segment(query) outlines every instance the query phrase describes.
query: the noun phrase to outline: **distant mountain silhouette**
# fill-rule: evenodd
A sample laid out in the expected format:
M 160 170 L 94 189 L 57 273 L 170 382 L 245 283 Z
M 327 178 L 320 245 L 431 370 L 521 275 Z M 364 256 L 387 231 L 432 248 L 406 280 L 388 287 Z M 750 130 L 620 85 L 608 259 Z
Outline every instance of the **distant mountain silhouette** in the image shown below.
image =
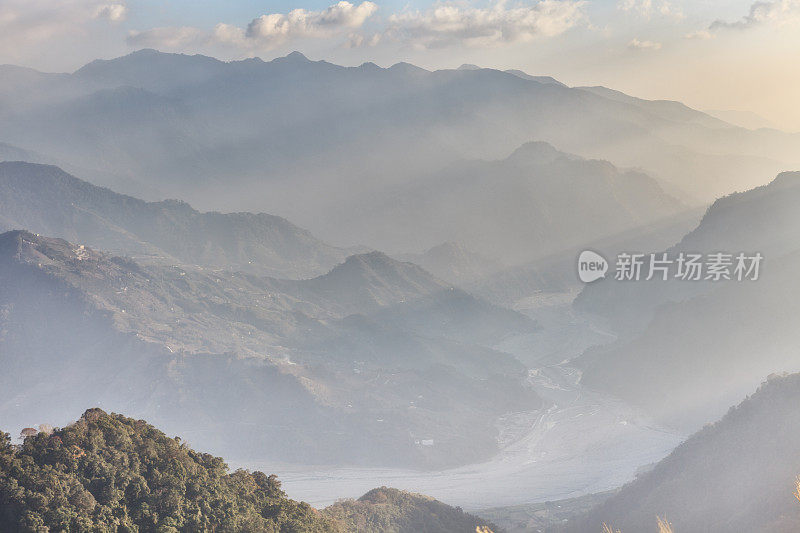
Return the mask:
M 357 205 L 330 220 L 340 233 L 356 236 L 360 242 L 371 243 L 381 242 L 390 249 L 408 249 L 413 246 L 435 246 L 443 242 L 454 241 L 477 254 L 511 265 L 530 261 L 579 245 L 595 242 L 603 238 L 674 215 L 687 208 L 682 203 L 664 192 L 656 181 L 641 172 L 618 169 L 606 161 L 588 160 L 561 152 L 547 143 L 531 142 L 519 147 L 507 158 L 496 161 L 464 160 L 419 180 L 395 187 L 384 194 L 373 194 L 368 205 L 357 210 Z
M 800 217 L 796 208 L 800 199 L 800 173 L 783 173 L 769 185 L 719 199 L 708 211 L 699 226 L 669 251 L 673 257 L 681 251 L 708 253 L 761 253 L 764 257 L 757 281 L 686 281 L 616 282 L 610 279 L 587 287 L 576 301 L 576 308 L 599 316 L 615 325 L 628 325 L 619 342 L 589 351 L 580 361 L 585 386 L 608 391 L 657 415 L 663 422 L 692 431 L 721 415 L 728 406 L 744 395 L 771 372 L 800 371 L 800 361 L 794 348 L 800 340 L 793 321 L 798 312 L 800 284 L 797 272 L 800 267 Z
M 798 163 L 800 137 L 770 130 L 752 131 L 736 127 L 675 102 L 649 102 L 603 88 L 569 88 L 549 78 L 483 68 L 429 71 L 410 65 L 343 67 L 322 61 L 311 61 L 297 53 L 267 62 L 258 59 L 224 62 L 211 58 L 142 50 L 117 59 L 95 61 L 71 74 L 50 75 L 6 66 L 0 86 L 0 119 L 3 123 L 3 141 L 44 155 L 68 169 L 89 167 L 81 175 L 96 183 L 162 197 L 181 197 L 204 209 L 265 211 L 285 216 L 328 240 L 348 244 L 327 220 L 358 216 L 351 203 L 368 208 L 396 184 L 423 179 L 467 158 L 498 160 L 522 144 L 538 139 L 585 158 L 609 160 L 621 168 L 636 168 L 662 182 L 671 194 L 684 194 L 694 202 L 705 201 L 730 191 L 760 184 L 756 176 L 772 175 Z M 415 247 L 422 249 L 455 237 Z M 383 241 L 369 245 L 389 250 Z
M 404 254 L 397 257 L 417 264 L 438 277 L 455 284 L 466 284 L 488 276 L 502 269 L 502 264 L 469 250 L 457 243 L 449 241 L 433 247 L 420 254 Z
M 716 110 L 705 110 L 706 113 L 732 124 L 749 129 L 759 129 L 764 128 L 777 129 L 774 123 L 760 115 L 750 111 L 728 110 Z
M 184 263 L 292 278 L 312 277 L 328 270 L 347 256 L 346 251 L 326 244 L 282 218 L 265 214 L 239 213 L 200 213 L 187 204 L 176 200 L 149 203 L 95 186 L 71 176 L 56 167 L 17 162 L 0 162 L 0 230 L 25 228 L 40 233 L 64 238 L 121 254 L 137 256 L 149 261 Z
M 512 69 L 508 70 L 503 71 L 505 72 L 520 77 L 520 78 L 545 84 L 550 84 L 557 85 L 562 87 L 566 87 L 566 85 L 553 78 L 549 76 L 536 76 L 530 75 L 520 70 Z

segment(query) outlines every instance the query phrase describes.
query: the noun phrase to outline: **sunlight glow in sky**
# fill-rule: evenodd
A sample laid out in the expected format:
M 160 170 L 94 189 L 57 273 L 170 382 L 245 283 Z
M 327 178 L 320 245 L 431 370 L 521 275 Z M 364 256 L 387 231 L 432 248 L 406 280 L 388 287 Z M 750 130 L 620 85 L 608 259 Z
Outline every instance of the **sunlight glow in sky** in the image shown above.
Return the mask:
M 529 0 L 409 2 L 398 0 L 311 0 L 301 3 L 283 1 L 95 0 L 0 0 L 0 61 L 50 71 L 70 71 L 95 58 L 112 58 L 144 47 L 180 53 L 201 53 L 227 60 L 258 56 L 266 60 L 298 49 L 310 57 L 352 66 L 371 60 L 384 67 L 403 60 L 428 68 L 454 68 L 465 62 L 493 68 L 518 68 L 534 75 L 551 75 L 570 85 L 604 85 L 642 97 L 677 99 L 699 109 L 753 111 L 781 128 L 800 132 L 800 106 L 796 95 L 800 77 L 796 58 L 800 57 L 800 0 L 695 0 Z

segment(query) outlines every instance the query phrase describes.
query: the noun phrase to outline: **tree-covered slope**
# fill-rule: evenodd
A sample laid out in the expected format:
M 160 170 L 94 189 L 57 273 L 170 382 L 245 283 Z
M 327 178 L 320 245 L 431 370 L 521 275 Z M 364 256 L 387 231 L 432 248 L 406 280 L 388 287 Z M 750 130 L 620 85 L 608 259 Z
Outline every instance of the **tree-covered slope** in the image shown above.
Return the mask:
M 463 512 L 462 508 L 449 506 L 427 496 L 385 487 L 381 487 L 370 491 L 356 500 L 343 500 L 325 509 L 324 514 L 336 520 L 348 531 L 356 531 L 362 533 L 446 533 L 484 531 L 487 527 L 491 531 L 498 531 L 496 527 L 488 522 L 473 515 Z
M 171 438 L 147 422 L 93 408 L 86 411 L 79 420 L 61 429 L 40 426 L 40 431 L 28 428 L 22 444 L 14 445 L 8 434 L 0 432 L 0 528 L 1 532 L 193 533 L 197 532 L 264 533 L 380 532 L 393 533 L 499 531 L 490 523 L 429 497 L 384 487 L 372 490 L 357 500 L 342 500 L 322 511 L 288 498 L 276 476 L 239 469 L 232 473 L 222 458 L 195 451 L 178 437 Z
M 288 500 L 275 476 L 241 470 L 231 473 L 222 458 L 193 451 L 176 437 L 172 439 L 145 422 L 91 408 L 75 423 L 62 429 L 26 438 L 21 446 L 12 446 L 8 435 L 0 432 L 0 531 L 139 532 L 189 532 L 212 531 L 263 532 L 320 532 L 337 530 L 336 524 L 306 504 Z

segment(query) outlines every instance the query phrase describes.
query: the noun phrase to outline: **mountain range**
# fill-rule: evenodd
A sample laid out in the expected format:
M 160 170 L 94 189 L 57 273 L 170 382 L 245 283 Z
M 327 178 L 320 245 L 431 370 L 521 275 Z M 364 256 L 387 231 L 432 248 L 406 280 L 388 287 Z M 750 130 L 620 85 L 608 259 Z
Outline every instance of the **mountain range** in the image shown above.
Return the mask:
M 800 466 L 796 451 L 800 443 L 800 423 L 796 407 L 800 397 L 800 374 L 771 376 L 754 394 L 729 411 L 721 420 L 704 428 L 689 438 L 667 457 L 596 508 L 568 523 L 561 531 L 579 532 L 597 530 L 604 523 L 622 531 L 654 531 L 657 516 L 671 523 L 675 532 L 718 532 L 743 531 L 774 533 L 796 531 L 800 525 L 800 503 L 795 495 L 798 491 L 797 478 Z
M 583 370 L 583 383 L 590 387 L 610 392 L 659 416 L 662 421 L 691 431 L 714 419 L 771 373 L 800 370 L 800 362 L 793 348 L 799 340 L 792 322 L 797 314 L 798 281 L 796 273 L 800 265 L 800 221 L 796 208 L 800 199 L 800 173 L 783 173 L 768 185 L 720 199 L 710 207 L 698 227 L 668 251 L 673 258 L 682 251 L 762 254 L 764 258 L 757 281 L 671 281 L 629 282 L 608 279 L 587 286 L 575 302 L 576 309 L 599 317 L 612 326 L 627 324 L 618 342 L 591 350 L 578 361 Z
M 511 491 L 527 471 L 553 472 L 562 497 L 608 489 L 640 474 L 620 490 L 570 501 L 568 512 L 538 501 L 537 521 L 526 520 L 527 503 L 514 521 L 561 531 L 648 531 L 665 519 L 680 533 L 696 531 L 795 531 L 800 526 L 798 431 L 800 276 L 800 171 L 800 135 L 767 128 L 743 128 L 675 101 L 646 100 L 601 86 L 570 87 L 548 76 L 470 66 L 431 71 L 406 63 L 344 67 L 295 53 L 266 62 L 256 58 L 235 61 L 141 50 L 123 57 L 94 61 L 71 73 L 54 74 L 0 65 L 0 414 L 4 428 L 30 435 L 17 446 L 0 431 L 0 529 L 87 529 L 113 523 L 121 530 L 482 531 L 487 522 L 426 497 L 383 487 L 320 511 L 288 499 L 273 476 L 228 469 L 219 458 L 194 452 L 188 443 L 238 462 L 293 466 L 299 476 L 338 482 L 398 474 L 398 479 L 473 480 L 491 471 L 490 490 Z M 613 278 L 620 253 L 745 254 L 763 258 L 757 279 L 621 281 Z M 606 277 L 585 285 L 576 274 L 576 258 L 587 249 L 608 259 Z M 691 436 L 655 466 L 639 463 L 657 459 L 685 435 Z M 138 417 L 186 440 L 170 439 Z M 641 443 L 668 442 L 660 453 Z M 99 406 L 70 423 L 88 405 Z
M 0 87 L 0 118 L 4 123 L 3 142 L 37 153 L 95 183 L 146 198 L 181 197 L 204 209 L 264 211 L 283 216 L 337 245 L 355 244 L 336 221 L 354 220 L 347 230 L 358 225 L 353 203 L 369 211 L 374 201 L 382 205 L 396 186 L 437 174 L 474 159 L 497 161 L 507 157 L 512 148 L 540 140 L 583 158 L 608 160 L 621 169 L 635 167 L 659 181 L 668 193 L 695 203 L 760 184 L 758 176 L 773 175 L 797 163 L 799 136 L 771 130 L 754 131 L 736 127 L 677 103 L 640 100 L 603 88 L 571 88 L 548 80 L 490 69 L 428 70 L 402 63 L 384 69 L 370 63 L 357 67 L 343 67 L 322 61 L 311 61 L 297 52 L 269 62 L 253 59 L 225 63 L 208 57 L 169 54 L 144 49 L 121 58 L 95 61 L 70 74 L 48 74 L 5 66 Z M 408 247 L 396 250 L 377 236 L 366 245 L 395 252 L 417 252 L 456 238 L 451 236 L 436 242 L 403 242 Z M 426 221 L 433 226 L 447 218 L 441 217 Z M 463 242 L 477 253 L 485 251 Z
M 507 336 L 535 331 L 536 323 L 520 314 L 488 304 L 438 280 L 414 264 L 397 262 L 380 253 L 353 256 L 327 274 L 308 280 L 284 280 L 200 267 L 143 265 L 61 240 L 16 230 L 0 236 L 0 344 L 8 370 L 0 379 L 5 394 L 0 406 L 0 415 L 13 427 L 29 416 L 54 416 L 57 422 L 80 402 L 124 408 L 138 415 L 146 415 L 212 449 L 225 449 L 236 458 L 270 458 L 283 461 L 438 466 L 478 460 L 497 448 L 495 418 L 506 411 L 538 409 L 543 403 L 526 383 L 527 371 L 514 357 L 490 348 Z M 270 436 L 274 427 L 281 427 L 280 438 Z M 421 440 L 435 442 L 434 446 L 419 446 Z
M 344 217 L 333 215 L 330 220 L 342 233 L 357 237 L 358 242 L 379 243 L 391 250 L 434 248 L 442 242 L 457 242 L 473 253 L 512 265 L 533 261 L 578 245 L 596 241 L 673 216 L 686 210 L 686 206 L 663 191 L 657 181 L 640 172 L 620 170 L 606 161 L 588 160 L 561 152 L 547 143 L 533 142 L 519 147 L 510 156 L 498 161 L 469 160 L 453 164 L 442 170 L 389 189 L 383 194 L 374 193 L 368 202 L 360 203 L 360 198 L 350 199 L 352 209 L 342 210 Z
M 328 271 L 348 255 L 348 251 L 330 246 L 282 218 L 265 214 L 238 213 L 224 214 L 214 212 L 200 213 L 184 202 L 174 200 L 146 202 L 89 184 L 53 166 L 8 161 L 0 163 L 0 230 L 25 229 L 82 243 L 112 252 L 166 264 L 197 264 L 212 268 L 222 268 L 273 276 L 293 278 L 312 277 Z

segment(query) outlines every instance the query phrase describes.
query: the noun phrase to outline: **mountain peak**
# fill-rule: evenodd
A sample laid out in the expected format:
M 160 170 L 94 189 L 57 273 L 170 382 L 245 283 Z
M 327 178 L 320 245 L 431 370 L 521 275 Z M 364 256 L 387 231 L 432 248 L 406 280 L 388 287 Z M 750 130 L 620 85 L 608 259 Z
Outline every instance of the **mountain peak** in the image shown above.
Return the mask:
M 458 67 L 457 70 L 480 70 L 483 68 L 473 64 L 469 64 L 465 63 Z
M 167 200 L 148 202 L 98 187 L 74 177 L 55 166 L 22 162 L 0 162 L 0 231 L 21 228 L 78 242 L 117 254 L 147 255 L 160 261 L 177 261 L 217 268 L 226 268 L 285 278 L 308 278 L 327 272 L 346 257 L 347 252 L 324 243 L 305 230 L 280 217 L 263 213 L 237 213 L 199 212 L 183 200 Z
M 402 264 L 386 255 L 385 253 L 378 251 L 372 251 L 367 253 L 350 255 L 340 267 L 352 268 L 358 266 L 368 266 L 372 268 L 392 266 Z
M 446 241 L 429 249 L 421 254 L 409 259 L 439 278 L 455 284 L 473 281 L 501 269 L 500 263 L 474 252 L 457 242 L 451 241 Z
M 421 267 L 413 263 L 407 263 L 393 259 L 382 252 L 374 251 L 363 254 L 350 255 L 345 261 L 323 276 L 315 279 L 319 280 L 323 279 L 366 278 L 386 281 L 387 279 L 400 280 L 398 279 L 413 280 L 413 283 L 430 286 L 441 286 L 438 280 Z
M 371 252 L 352 256 L 325 275 L 300 283 L 301 290 L 318 298 L 331 302 L 342 316 L 367 313 L 385 307 L 405 302 L 409 302 L 445 290 L 448 286 L 415 264 L 402 262 L 392 259 L 380 252 Z
M 132 52 L 127 56 L 134 57 L 138 56 L 145 57 L 150 57 L 162 54 L 162 52 L 152 48 L 144 48 Z
M 429 72 L 427 70 L 407 62 L 398 62 L 387 69 L 391 71 L 396 71 L 406 73 L 425 73 Z
M 727 213 L 731 216 L 741 216 L 740 210 L 766 209 L 773 217 L 779 205 L 793 213 L 794 206 L 789 207 L 786 203 L 795 201 L 797 196 L 797 189 L 800 184 L 800 171 L 789 171 L 778 174 L 770 183 L 742 192 L 735 192 L 719 198 L 710 205 L 702 221 L 708 222 Z
M 0 234 L 0 250 L 4 250 L 10 246 L 18 246 L 23 240 L 27 239 L 32 241 L 36 240 L 36 236 L 27 230 L 12 230 Z
M 531 141 L 522 145 L 513 152 L 508 158 L 509 161 L 513 161 L 519 163 L 536 163 L 551 162 L 559 157 L 566 155 L 547 142 L 539 141 Z
M 302 53 L 298 51 L 293 51 L 285 56 L 283 59 L 294 62 L 310 62 L 310 60 Z
M 800 185 L 800 171 L 787 171 L 781 173 L 771 182 L 770 186 L 775 187 L 794 187 Z
M 523 71 L 516 69 L 510 69 L 503 72 L 510 74 L 525 80 L 534 81 L 542 84 L 549 85 L 554 85 L 566 88 L 567 86 L 561 82 L 550 76 L 535 76 L 528 74 Z
M 152 67 L 151 61 L 163 61 L 170 65 L 174 65 L 177 60 L 186 63 L 193 63 L 215 65 L 223 64 L 223 62 L 215 58 L 199 54 L 194 55 L 165 52 L 150 48 L 144 48 L 132 52 L 126 55 L 110 59 L 97 59 L 85 65 L 76 71 L 76 74 L 95 74 L 96 70 L 108 67 L 124 65 L 139 65 L 141 61 L 147 63 L 141 68 Z
M 34 263 L 72 262 L 76 260 L 99 259 L 102 255 L 82 245 L 74 244 L 62 239 L 57 238 L 43 237 L 26 230 L 13 230 L 0 235 L 0 260 L 6 261 L 10 259 L 24 263 Z

